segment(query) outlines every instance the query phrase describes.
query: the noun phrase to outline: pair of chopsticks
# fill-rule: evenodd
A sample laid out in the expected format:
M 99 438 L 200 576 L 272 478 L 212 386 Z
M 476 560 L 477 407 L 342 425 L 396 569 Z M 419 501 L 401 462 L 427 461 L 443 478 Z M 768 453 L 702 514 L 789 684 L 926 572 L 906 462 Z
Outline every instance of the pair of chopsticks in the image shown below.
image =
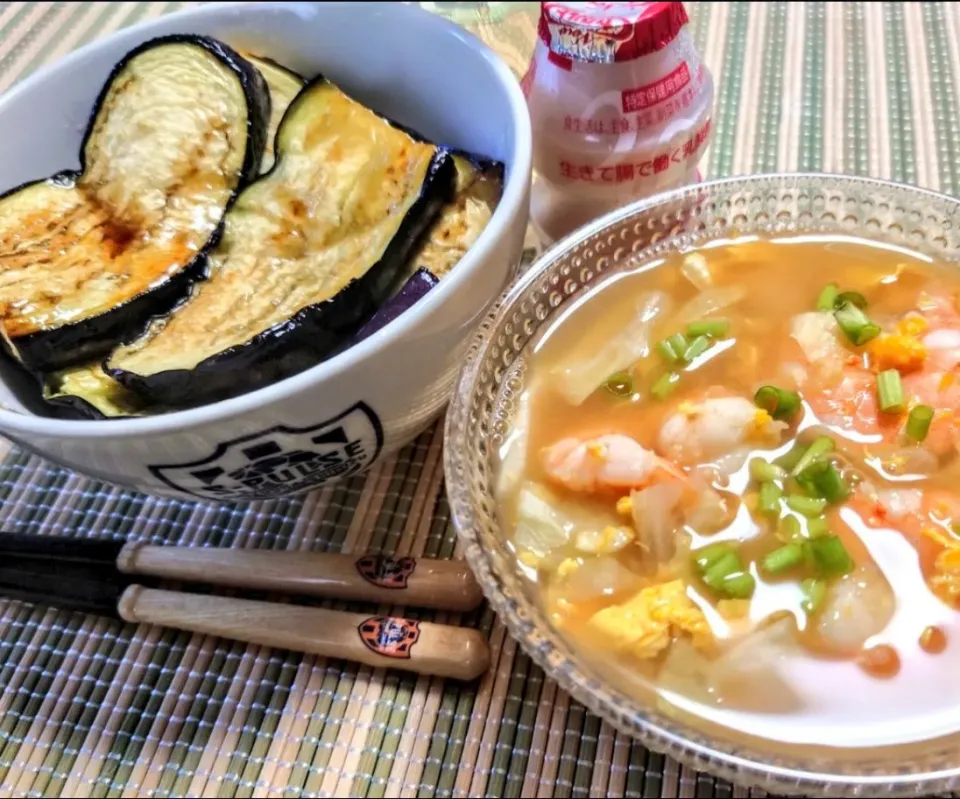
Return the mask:
M 424 674 L 470 680 L 487 670 L 490 658 L 487 639 L 476 630 L 376 614 L 351 613 L 293 604 L 218 596 L 152 587 L 150 578 L 286 594 L 464 611 L 477 608 L 483 595 L 465 562 L 305 552 L 178 547 L 49 536 L 0 533 L 0 597 L 121 618 L 127 622 L 152 624 L 258 644 Z

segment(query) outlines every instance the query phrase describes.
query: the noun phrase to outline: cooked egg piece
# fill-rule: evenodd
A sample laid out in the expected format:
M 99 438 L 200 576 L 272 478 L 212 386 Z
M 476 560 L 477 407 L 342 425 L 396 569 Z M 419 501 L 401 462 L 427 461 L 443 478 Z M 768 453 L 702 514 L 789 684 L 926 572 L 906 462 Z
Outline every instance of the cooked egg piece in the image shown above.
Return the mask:
M 604 608 L 591 617 L 589 623 L 594 631 L 605 637 L 615 649 L 629 653 L 641 659 L 653 658 L 669 646 L 674 636 L 683 633 L 689 634 L 697 648 L 707 648 L 714 640 L 704 613 L 687 597 L 685 584 L 681 579 L 647 587 L 625 603 Z

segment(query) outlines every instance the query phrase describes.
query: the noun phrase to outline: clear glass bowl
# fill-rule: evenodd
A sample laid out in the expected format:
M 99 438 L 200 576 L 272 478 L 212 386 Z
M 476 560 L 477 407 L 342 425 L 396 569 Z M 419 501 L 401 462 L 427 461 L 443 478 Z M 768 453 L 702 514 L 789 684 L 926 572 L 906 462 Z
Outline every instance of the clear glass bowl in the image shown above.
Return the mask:
M 651 749 L 673 756 L 684 764 L 737 782 L 779 793 L 840 796 L 920 796 L 960 788 L 960 734 L 908 746 L 800 751 L 733 736 L 719 727 L 712 729 L 625 694 L 597 676 L 550 625 L 509 550 L 496 513 L 494 493 L 498 450 L 510 429 L 516 401 L 524 386 L 525 348 L 565 305 L 612 273 L 678 249 L 720 238 L 761 232 L 784 233 L 840 232 L 887 241 L 952 262 L 960 258 L 960 202 L 944 195 L 885 181 L 819 174 L 787 174 L 728 179 L 700 184 L 636 203 L 601 218 L 552 248 L 510 289 L 480 327 L 474 339 L 447 416 L 445 435 L 446 482 L 454 523 L 464 543 L 467 558 L 491 604 L 527 653 L 575 699 Z

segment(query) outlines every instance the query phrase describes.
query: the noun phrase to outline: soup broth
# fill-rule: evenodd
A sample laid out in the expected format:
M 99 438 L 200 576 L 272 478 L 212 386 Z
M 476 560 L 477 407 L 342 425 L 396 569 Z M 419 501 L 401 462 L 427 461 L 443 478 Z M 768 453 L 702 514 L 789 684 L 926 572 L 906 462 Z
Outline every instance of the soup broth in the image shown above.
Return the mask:
M 664 705 L 746 733 L 801 744 L 864 746 L 920 740 L 960 729 L 960 718 L 947 703 L 960 686 L 955 660 L 960 635 L 960 416 L 960 318 L 957 269 L 900 248 L 847 237 L 795 236 L 717 242 L 612 276 L 572 304 L 541 336 L 528 359 L 527 386 L 513 435 L 502 453 L 501 506 L 519 567 L 530 578 L 552 623 L 593 667 L 630 694 L 654 694 Z

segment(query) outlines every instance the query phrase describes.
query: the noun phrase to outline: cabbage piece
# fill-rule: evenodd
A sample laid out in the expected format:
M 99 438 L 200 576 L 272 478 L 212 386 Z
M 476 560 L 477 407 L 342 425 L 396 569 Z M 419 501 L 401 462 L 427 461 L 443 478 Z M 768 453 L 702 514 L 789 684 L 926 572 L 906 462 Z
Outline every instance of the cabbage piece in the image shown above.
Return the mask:
M 691 253 L 683 258 L 680 270 L 684 277 L 699 291 L 705 291 L 713 287 L 713 282 L 712 275 L 706 257 L 701 253 Z
M 610 526 L 603 529 L 580 531 L 575 535 L 575 548 L 580 552 L 591 555 L 603 555 L 614 554 L 624 549 L 635 540 L 636 536 L 633 528 L 621 525 L 616 527 Z
M 660 681 L 662 688 L 734 709 L 768 713 L 796 712 L 803 707 L 803 701 L 786 679 L 788 661 L 800 651 L 793 616 L 782 616 L 763 623 L 751 632 L 735 640 L 714 660 L 706 658 L 684 640 L 676 641 L 662 667 Z
M 718 477 L 727 479 L 742 469 L 746 463 L 752 451 L 750 448 L 739 448 L 714 458 L 711 462 Z M 783 423 L 774 422 L 773 425 L 782 425 Z
M 671 300 L 665 293 L 656 291 L 642 295 L 638 302 L 635 317 L 615 335 L 608 338 L 601 348 L 582 354 L 579 359 L 575 356 L 564 365 L 553 372 L 556 388 L 571 406 L 579 406 L 613 374 L 627 369 L 649 355 L 651 346 L 650 338 L 655 322 L 669 310 Z
M 528 551 L 541 558 L 571 543 L 575 533 L 602 531 L 606 528 L 619 526 L 621 521 L 612 505 L 608 506 L 580 498 L 562 498 L 545 486 L 528 480 L 521 486 L 518 496 L 514 542 L 519 551 Z
M 685 522 L 687 526 L 699 534 L 703 535 L 716 533 L 730 525 L 735 516 L 737 504 L 737 496 L 732 494 L 721 495 L 718 491 L 709 486 L 702 486 L 697 503 L 687 514 Z
M 815 629 L 823 645 L 836 654 L 849 655 L 858 652 L 869 638 L 881 632 L 891 619 L 895 609 L 896 601 L 891 588 L 879 570 L 871 564 L 862 566 L 830 585 L 824 605 L 816 616 Z
M 691 322 L 701 320 L 729 307 L 742 300 L 746 293 L 745 288 L 741 286 L 729 286 L 704 290 L 680 308 L 674 319 L 675 324 L 679 329 Z
M 632 513 L 633 522 L 646 555 L 645 560 L 649 563 L 656 566 L 668 563 L 674 556 L 676 549 L 676 535 L 682 521 L 680 513 L 680 502 L 683 496 L 683 487 L 678 483 L 671 482 L 656 485 L 631 493 Z
M 511 431 L 500 451 L 501 461 L 497 484 L 497 493 L 500 498 L 512 495 L 514 491 L 521 483 L 527 459 L 527 454 L 530 423 L 530 396 L 534 389 L 530 388 L 521 393 L 517 400 L 511 426 Z
M 581 565 L 564 577 L 559 579 L 557 594 L 572 603 L 576 603 L 612 597 L 631 591 L 639 591 L 643 584 L 641 576 L 631 571 L 624 566 L 613 556 L 583 558 Z
M 849 353 L 841 343 L 839 327 L 833 314 L 826 312 L 812 311 L 796 315 L 791 322 L 791 337 L 796 340 L 810 366 L 818 372 L 822 379 L 833 382 L 839 379 L 843 372 L 846 359 Z
M 520 552 L 527 551 L 541 559 L 553 550 L 563 547 L 568 543 L 573 532 L 573 525 L 555 507 L 548 493 L 543 488 L 527 482 L 519 491 L 517 509 L 517 518 L 514 542 Z

